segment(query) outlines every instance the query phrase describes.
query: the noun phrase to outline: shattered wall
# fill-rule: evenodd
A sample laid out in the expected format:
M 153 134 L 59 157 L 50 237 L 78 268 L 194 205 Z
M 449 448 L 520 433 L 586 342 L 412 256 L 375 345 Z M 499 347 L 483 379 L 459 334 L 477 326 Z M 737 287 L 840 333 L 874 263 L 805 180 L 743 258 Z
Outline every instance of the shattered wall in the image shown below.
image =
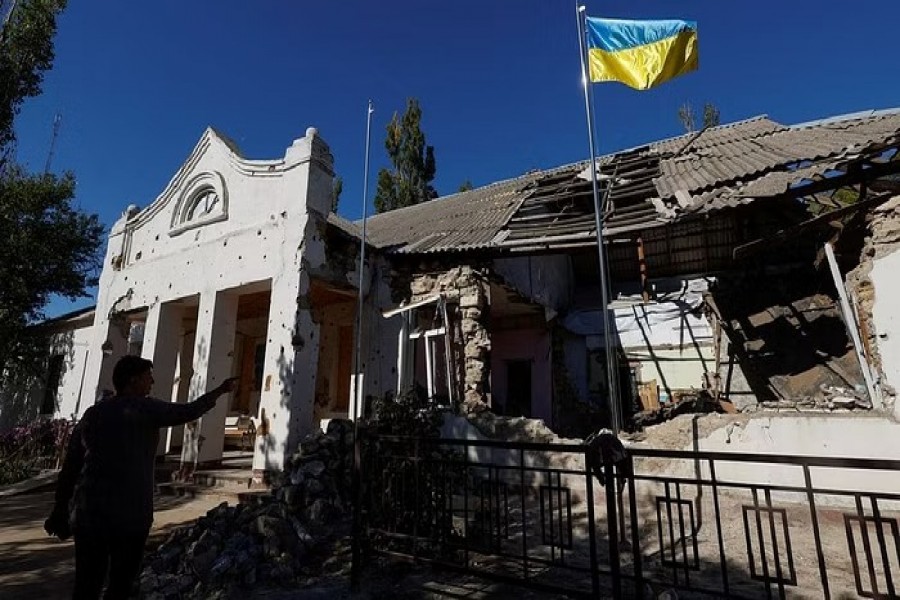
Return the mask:
M 715 371 L 715 348 L 712 329 L 709 321 L 702 311 L 704 296 L 710 282 L 701 278 L 689 280 L 673 279 L 654 281 L 657 297 L 651 303 L 644 303 L 639 295 L 617 294 L 613 311 L 615 341 L 621 348 L 628 365 L 633 368 L 636 383 L 652 385 L 655 381 L 661 402 L 675 400 L 680 393 L 701 388 L 704 384 L 704 374 Z M 570 312 L 561 322 L 567 330 L 584 338 L 588 350 L 594 352 L 594 359 L 603 348 L 603 313 L 598 309 L 594 307 Z M 580 348 L 570 343 L 566 351 L 577 355 Z M 604 369 L 601 360 L 599 370 Z
M 900 310 L 897 305 L 900 294 L 900 281 L 896 275 L 900 269 L 900 208 L 900 195 L 872 210 L 868 224 L 868 235 L 865 239 L 858 266 L 847 274 L 847 285 L 857 311 L 865 354 L 873 371 L 877 374 L 886 411 L 893 413 L 896 418 L 900 418 L 900 403 L 896 402 L 896 390 L 900 382 Z
M 457 366 L 456 381 L 461 382 L 458 390 L 461 394 L 463 410 L 468 413 L 484 412 L 490 408 L 489 381 L 489 362 L 491 343 L 488 324 L 490 312 L 490 288 L 485 269 L 470 265 L 448 267 L 445 263 L 419 264 L 414 272 L 394 279 L 395 298 L 416 302 L 438 294 L 444 294 L 447 299 L 450 314 L 454 356 L 463 358 L 454 362 Z
M 531 256 L 497 259 L 493 261 L 492 271 L 525 297 L 549 309 L 548 313 L 563 311 L 571 303 L 574 287 L 574 280 L 570 256 L 564 255 Z
M 741 369 L 742 377 L 736 379 L 734 367 L 730 380 L 727 372 L 720 371 L 721 382 L 727 394 L 734 383 L 745 384 L 751 394 L 743 390 L 733 400 L 739 410 L 750 412 L 759 408 L 832 410 L 868 408 L 862 374 L 838 307 L 833 283 L 826 269 L 817 271 L 807 264 L 790 268 L 761 268 L 738 270 L 721 276 L 708 295 L 709 311 L 720 320 L 728 345 L 724 348 L 730 361 Z

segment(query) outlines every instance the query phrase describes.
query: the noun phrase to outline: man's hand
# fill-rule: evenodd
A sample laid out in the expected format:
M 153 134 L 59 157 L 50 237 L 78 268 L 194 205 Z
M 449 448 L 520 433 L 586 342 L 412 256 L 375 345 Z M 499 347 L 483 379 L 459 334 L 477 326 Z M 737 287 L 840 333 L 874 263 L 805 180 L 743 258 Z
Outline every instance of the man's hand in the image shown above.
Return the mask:
M 233 392 L 237 387 L 239 380 L 238 376 L 232 378 L 226 379 L 223 383 L 218 386 L 215 391 L 220 395 Z
M 55 507 L 49 518 L 45 521 L 44 528 L 49 535 L 55 536 L 64 541 L 71 537 L 71 531 L 67 514 L 65 510 L 60 510 Z

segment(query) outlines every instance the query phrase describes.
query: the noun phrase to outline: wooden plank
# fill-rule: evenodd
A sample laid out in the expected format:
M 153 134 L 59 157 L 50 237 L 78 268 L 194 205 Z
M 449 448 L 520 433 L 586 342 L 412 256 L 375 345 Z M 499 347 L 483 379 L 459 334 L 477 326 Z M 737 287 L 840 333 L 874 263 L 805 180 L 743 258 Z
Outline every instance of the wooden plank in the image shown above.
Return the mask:
M 655 411 L 659 410 L 660 406 L 659 400 L 658 385 L 656 380 L 652 380 L 648 382 L 638 384 L 638 392 L 639 398 L 643 411 Z

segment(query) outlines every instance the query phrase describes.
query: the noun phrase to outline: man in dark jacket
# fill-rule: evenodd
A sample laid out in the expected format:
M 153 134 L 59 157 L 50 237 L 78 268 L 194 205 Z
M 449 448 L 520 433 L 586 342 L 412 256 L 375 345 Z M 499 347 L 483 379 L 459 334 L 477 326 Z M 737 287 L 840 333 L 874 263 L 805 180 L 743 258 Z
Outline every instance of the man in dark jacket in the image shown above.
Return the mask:
M 195 420 L 214 407 L 218 398 L 234 389 L 236 379 L 227 380 L 214 390 L 185 405 L 148 398 L 153 383 L 152 362 L 135 356 L 125 356 L 114 366 L 113 377 L 116 395 L 89 408 L 71 436 L 65 460 L 58 479 L 55 506 L 44 527 L 49 533 L 64 539 L 75 533 L 76 578 L 73 596 L 76 600 L 99 598 L 108 570 L 109 581 L 104 599 L 114 600 L 127 598 L 140 567 L 144 547 L 153 518 L 154 466 L 160 428 L 179 425 Z

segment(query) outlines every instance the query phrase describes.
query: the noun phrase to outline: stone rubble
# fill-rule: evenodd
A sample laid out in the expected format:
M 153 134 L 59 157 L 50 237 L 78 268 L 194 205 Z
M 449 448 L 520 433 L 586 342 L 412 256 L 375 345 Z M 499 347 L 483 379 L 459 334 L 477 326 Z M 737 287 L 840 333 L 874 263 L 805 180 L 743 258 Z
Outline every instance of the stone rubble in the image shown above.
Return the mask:
M 177 530 L 151 555 L 146 558 L 140 580 L 140 597 L 149 600 L 166 600 L 172 598 L 228 598 L 240 596 L 240 589 L 260 584 L 283 585 L 298 581 L 311 574 L 308 568 L 308 556 L 329 534 L 329 525 L 349 512 L 353 447 L 353 426 L 349 420 L 331 420 L 326 432 L 316 432 L 306 437 L 281 473 L 274 477 L 272 494 L 253 504 L 243 502 L 231 507 L 225 502 L 210 511 L 193 525 Z

